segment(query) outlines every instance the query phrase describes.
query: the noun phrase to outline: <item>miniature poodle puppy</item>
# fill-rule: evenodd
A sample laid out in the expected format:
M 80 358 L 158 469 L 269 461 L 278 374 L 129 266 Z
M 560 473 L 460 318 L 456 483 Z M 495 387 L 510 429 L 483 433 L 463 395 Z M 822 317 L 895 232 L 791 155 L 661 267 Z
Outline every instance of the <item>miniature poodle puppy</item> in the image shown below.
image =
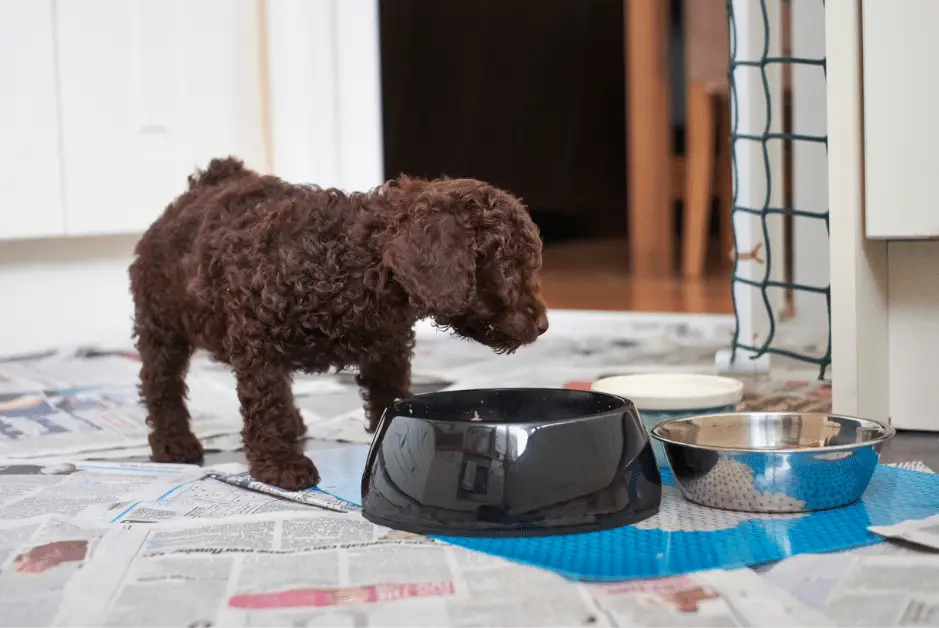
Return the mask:
M 129 272 L 135 308 L 134 335 L 141 360 L 140 393 L 147 410 L 153 461 L 200 463 L 204 451 L 190 427 L 185 376 L 192 351 L 202 349 L 234 370 L 242 413 L 245 451 L 253 478 L 285 489 L 298 490 L 318 484 L 319 472 L 302 450 L 303 421 L 292 400 L 292 373 L 356 368 L 370 432 L 389 403 L 409 395 L 414 322 L 428 317 L 440 326 L 506 354 L 534 341 L 549 328 L 539 285 L 543 243 L 523 203 L 508 193 L 476 179 L 421 180 L 402 177 L 366 193 L 349 193 L 307 185 L 296 185 L 252 171 L 232 157 L 215 160 L 189 177 L 188 189 L 165 209 L 139 241 Z

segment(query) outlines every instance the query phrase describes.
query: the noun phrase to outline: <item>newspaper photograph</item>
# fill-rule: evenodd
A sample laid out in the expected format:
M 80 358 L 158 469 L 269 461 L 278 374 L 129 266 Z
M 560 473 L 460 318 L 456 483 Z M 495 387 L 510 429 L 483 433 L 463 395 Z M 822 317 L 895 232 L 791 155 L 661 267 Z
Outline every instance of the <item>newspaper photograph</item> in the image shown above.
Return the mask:
M 149 429 L 146 424 L 147 412 L 140 402 L 137 390 L 139 363 L 115 355 L 91 359 L 4 363 L 0 367 L 0 456 L 21 457 L 88 454 L 118 449 L 131 450 L 134 455 L 146 450 Z M 224 391 L 190 376 L 189 406 L 194 433 L 201 438 L 238 433 L 243 425 L 235 391 Z
M 117 503 L 157 499 L 161 495 L 183 483 L 203 476 L 204 472 L 197 466 L 147 463 L 75 462 L 7 459 L 0 459 L 0 520 L 21 520 L 47 514 L 94 517 L 94 512 Z
M 587 586 L 598 607 L 614 626 L 823 626 L 832 625 L 822 613 L 805 605 L 789 593 L 771 584 L 749 569 L 706 571 L 680 576 Z
M 96 547 L 109 528 L 53 515 L 46 515 L 15 521 L 0 521 L 0 627 L 49 626 L 54 621 L 75 581 L 82 575 L 82 570 L 95 553 Z

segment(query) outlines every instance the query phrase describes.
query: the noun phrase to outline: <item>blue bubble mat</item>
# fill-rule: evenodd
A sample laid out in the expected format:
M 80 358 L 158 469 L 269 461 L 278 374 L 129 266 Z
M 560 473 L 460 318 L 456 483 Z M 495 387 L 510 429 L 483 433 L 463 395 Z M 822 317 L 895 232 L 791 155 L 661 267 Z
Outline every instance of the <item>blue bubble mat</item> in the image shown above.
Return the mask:
M 736 568 L 774 561 L 798 554 L 828 552 L 884 542 L 882 538 L 868 531 L 868 526 L 892 524 L 939 514 L 939 475 L 894 468 L 880 465 L 861 500 L 848 507 L 800 515 L 762 515 L 715 510 L 690 503 L 682 497 L 669 472 L 663 469 L 663 498 L 659 514 L 637 524 L 607 531 L 559 536 L 498 539 L 441 536 L 437 538 L 452 544 L 550 570 L 571 578 L 583 580 L 619 580 L 676 575 L 700 570 Z M 321 489 L 354 503 L 360 501 L 360 478 L 368 447 L 350 447 L 345 449 L 315 452 L 316 462 L 325 475 Z

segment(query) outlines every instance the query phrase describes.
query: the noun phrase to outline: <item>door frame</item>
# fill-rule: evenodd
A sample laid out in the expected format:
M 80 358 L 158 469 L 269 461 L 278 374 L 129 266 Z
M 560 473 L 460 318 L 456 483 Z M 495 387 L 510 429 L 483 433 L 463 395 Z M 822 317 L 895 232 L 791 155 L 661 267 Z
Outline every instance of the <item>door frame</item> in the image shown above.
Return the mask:
M 887 284 L 887 242 L 866 239 L 864 220 L 863 117 L 862 82 L 863 57 L 861 0 L 826 3 L 827 113 L 828 135 L 832 354 L 832 378 L 833 412 L 889 421 L 889 369 Z
M 379 14 L 378 0 L 259 0 L 266 25 L 268 103 L 267 112 L 271 167 L 274 173 L 288 180 L 336 187 L 349 191 L 365 191 L 384 181 Z

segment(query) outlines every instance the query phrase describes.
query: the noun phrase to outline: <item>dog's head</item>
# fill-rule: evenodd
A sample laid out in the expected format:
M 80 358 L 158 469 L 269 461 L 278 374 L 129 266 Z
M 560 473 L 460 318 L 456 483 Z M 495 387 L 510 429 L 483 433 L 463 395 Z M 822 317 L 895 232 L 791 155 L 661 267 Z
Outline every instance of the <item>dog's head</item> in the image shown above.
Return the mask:
M 542 243 L 537 229 L 523 204 L 509 193 L 475 180 L 404 181 L 400 186 L 404 212 L 403 219 L 383 252 L 383 261 L 406 291 L 422 317 L 432 317 L 437 324 L 501 352 L 511 352 L 535 340 L 548 329 L 546 309 L 540 293 L 539 275 L 542 261 Z

